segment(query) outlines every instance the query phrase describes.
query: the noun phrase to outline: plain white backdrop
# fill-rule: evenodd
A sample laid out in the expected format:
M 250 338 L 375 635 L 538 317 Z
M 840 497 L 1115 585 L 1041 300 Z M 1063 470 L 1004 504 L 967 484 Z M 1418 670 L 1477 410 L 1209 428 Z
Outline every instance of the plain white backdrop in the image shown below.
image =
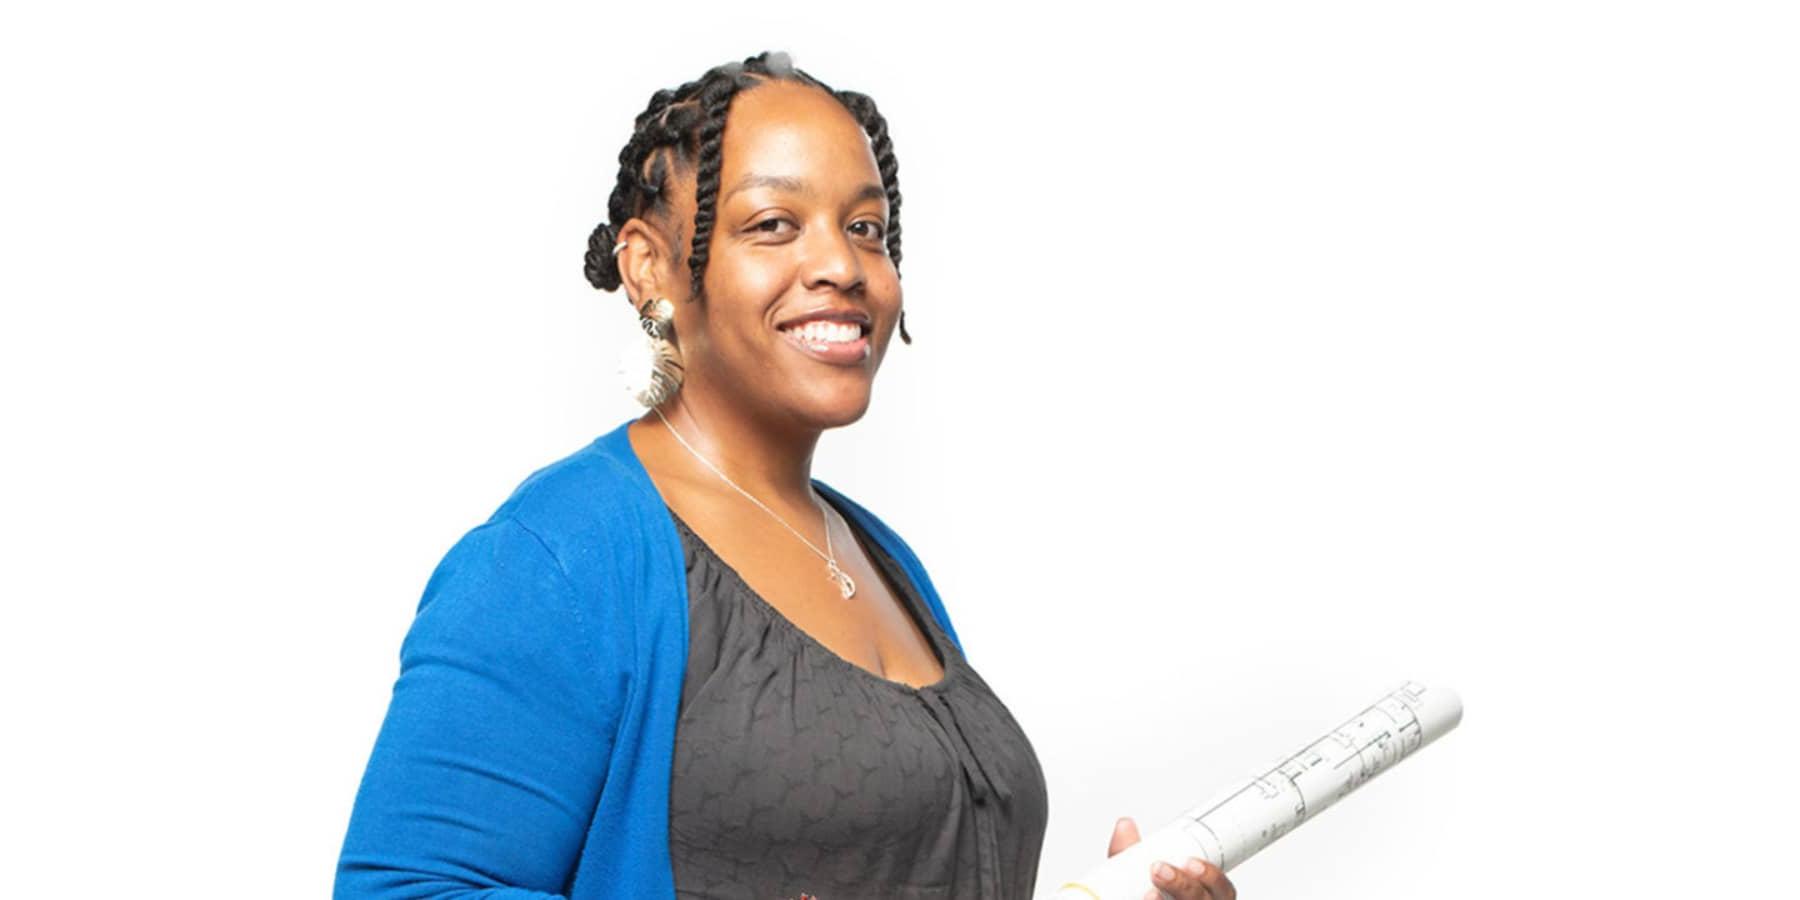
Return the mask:
M 1796 14 L 1785 3 L 1562 2 L 1031 6 L 784 4 L 39 4 L 0 18 L 0 239 L 4 650 L 6 893 L 27 896 L 324 897 L 415 605 L 435 561 L 526 475 L 636 414 L 610 372 L 633 321 L 622 295 L 592 291 L 578 263 L 616 175 L 616 154 L 651 92 L 768 48 L 831 84 L 871 93 L 889 119 L 900 164 L 910 345 L 893 344 L 865 419 L 823 438 L 814 473 L 874 509 L 921 553 L 976 665 L 1029 731 L 1052 791 L 1039 883 L 1047 888 L 1101 860 L 1116 816 L 1153 827 L 1409 678 L 1455 687 L 1467 708 L 1462 727 L 1233 872 L 1243 899 L 1792 895 L 1794 614 L 1800 594 L 1800 301 Z

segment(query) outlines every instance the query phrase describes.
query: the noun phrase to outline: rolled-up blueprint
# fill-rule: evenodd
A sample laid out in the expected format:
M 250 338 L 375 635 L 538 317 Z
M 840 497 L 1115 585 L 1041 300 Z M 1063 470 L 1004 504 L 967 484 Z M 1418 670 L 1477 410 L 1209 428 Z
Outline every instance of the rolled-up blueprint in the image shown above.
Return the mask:
M 1065 883 L 1050 900 L 1137 900 L 1153 887 L 1148 871 L 1155 861 L 1180 862 L 1198 856 L 1228 871 L 1396 763 L 1455 727 L 1461 721 L 1462 705 L 1454 691 L 1409 681 L 1308 745 L 1259 770 L 1093 869 L 1078 881 Z

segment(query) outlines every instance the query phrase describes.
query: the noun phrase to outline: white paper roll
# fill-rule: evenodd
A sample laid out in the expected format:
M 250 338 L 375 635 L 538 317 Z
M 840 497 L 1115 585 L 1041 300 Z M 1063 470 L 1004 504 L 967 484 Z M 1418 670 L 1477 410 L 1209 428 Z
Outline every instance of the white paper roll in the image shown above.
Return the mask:
M 1256 771 L 1100 865 L 1077 881 L 1066 883 L 1052 895 L 1052 900 L 1137 900 L 1153 887 L 1148 872 L 1154 862 L 1200 857 L 1228 871 L 1393 765 L 1457 726 L 1462 717 L 1462 703 L 1453 691 L 1409 681 L 1308 745 Z

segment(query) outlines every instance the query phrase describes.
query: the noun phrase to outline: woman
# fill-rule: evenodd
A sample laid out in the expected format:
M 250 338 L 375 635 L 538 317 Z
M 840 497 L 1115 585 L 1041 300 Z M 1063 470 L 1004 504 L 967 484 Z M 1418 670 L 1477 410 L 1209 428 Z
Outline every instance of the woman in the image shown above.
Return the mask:
M 820 432 L 859 420 L 896 325 L 904 341 L 896 167 L 884 120 L 867 96 L 830 90 L 776 54 L 762 54 L 653 97 L 624 150 L 607 221 L 591 236 L 586 274 L 599 289 L 624 289 L 653 340 L 654 366 L 640 398 L 651 411 L 529 477 L 487 522 L 466 534 L 434 572 L 402 649 L 402 671 L 360 790 L 338 869 L 337 896 L 635 897 L 1029 897 L 1034 883 L 1047 808 L 1043 776 L 1025 734 L 964 657 L 948 616 L 917 556 L 874 515 L 809 474 Z M 1154 877 L 1171 897 L 1223 900 L 1236 893 L 1220 871 Z M 1124 819 L 1110 853 L 1137 840 Z

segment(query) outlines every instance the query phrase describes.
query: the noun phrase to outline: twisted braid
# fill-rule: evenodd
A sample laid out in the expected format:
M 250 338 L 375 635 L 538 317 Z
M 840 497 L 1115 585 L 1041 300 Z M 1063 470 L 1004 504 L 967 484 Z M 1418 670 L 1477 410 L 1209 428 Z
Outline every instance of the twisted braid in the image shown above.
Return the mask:
M 668 207 L 663 195 L 668 172 L 666 148 L 682 146 L 686 138 L 678 115 L 676 124 L 671 124 L 670 115 L 683 91 L 691 91 L 696 83 L 690 83 L 677 90 L 657 90 L 645 110 L 636 117 L 632 136 L 618 154 L 619 169 L 616 184 L 607 203 L 609 220 L 621 223 L 650 209 Z M 595 287 L 609 291 L 615 290 L 623 283 L 612 248 L 617 242 L 616 227 L 603 221 L 590 236 L 584 262 L 584 274 Z
M 633 134 L 618 155 L 619 173 L 607 207 L 609 222 L 602 222 L 589 237 L 584 263 L 584 275 L 598 289 L 612 291 L 620 287 L 623 281 L 612 248 L 618 243 L 617 226 L 651 211 L 669 212 L 668 180 L 676 170 L 694 172 L 697 209 L 688 261 L 694 299 L 701 298 L 722 167 L 722 138 L 731 102 L 741 91 L 770 80 L 798 82 L 821 88 L 842 103 L 868 135 L 890 207 L 885 245 L 897 271 L 901 257 L 900 195 L 897 176 L 898 168 L 885 120 L 870 97 L 853 91 L 836 91 L 794 66 L 785 52 L 765 52 L 741 61 L 718 66 L 677 88 L 657 90 L 635 120 Z M 910 344 L 902 314 L 900 329 L 903 340 Z
M 897 269 L 901 258 L 901 229 L 899 215 L 902 200 L 898 183 L 898 163 L 893 151 L 885 119 L 879 112 L 874 101 L 866 95 L 853 91 L 834 91 L 834 96 L 849 110 L 870 138 L 877 168 L 886 192 L 889 208 L 889 220 L 886 237 L 889 254 Z
M 849 110 L 869 137 L 879 174 L 886 192 L 889 208 L 889 218 L 886 236 L 887 250 L 896 270 L 896 277 L 900 277 L 901 245 L 901 231 L 900 212 L 902 200 L 898 182 L 898 165 L 885 120 L 872 98 L 858 92 L 843 90 L 832 93 Z M 899 318 L 899 332 L 904 343 L 910 344 L 912 340 L 906 329 L 904 309 Z
M 703 110 L 703 117 L 698 136 L 699 158 L 695 177 L 696 209 L 689 263 L 694 294 L 700 297 L 716 211 L 716 203 L 722 166 L 722 138 L 730 104 L 739 89 L 739 82 L 734 78 L 708 84 L 703 88 L 700 100 Z

